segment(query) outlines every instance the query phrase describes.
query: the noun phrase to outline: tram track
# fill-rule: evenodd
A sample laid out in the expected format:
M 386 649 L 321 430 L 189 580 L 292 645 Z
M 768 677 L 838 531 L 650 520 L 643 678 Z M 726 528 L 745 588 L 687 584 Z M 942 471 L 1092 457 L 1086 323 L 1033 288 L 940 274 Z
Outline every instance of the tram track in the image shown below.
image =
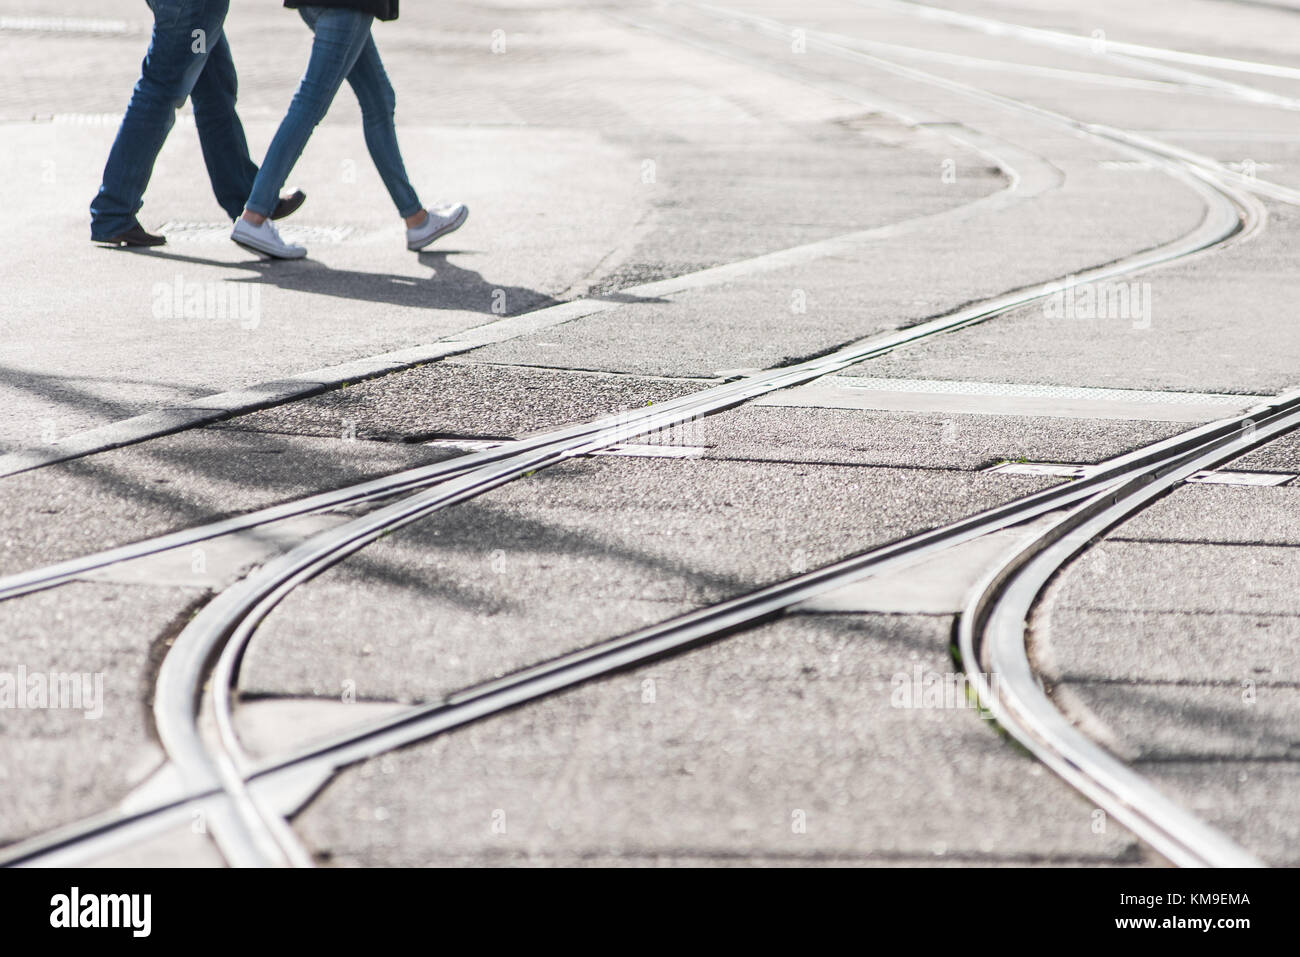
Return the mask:
M 1300 425 L 1300 393 L 1290 393 L 1234 416 L 1102 462 L 1085 478 L 1046 489 L 948 525 L 913 535 L 754 591 L 530 667 L 497 680 L 460 691 L 434 704 L 414 707 L 314 743 L 289 755 L 253 762 L 236 749 L 226 754 L 239 776 L 245 810 L 280 821 L 341 768 L 581 684 L 726 635 L 780 615 L 803 601 L 992 532 L 1021 525 L 1045 515 L 1060 514 L 1061 520 L 1022 548 L 1022 554 L 1036 553 L 1058 538 L 1076 549 L 1102 532 L 1082 522 L 1109 507 L 1138 508 L 1206 466 L 1233 458 Z M 188 788 L 166 800 L 123 815 L 105 816 L 11 847 L 0 863 L 18 865 L 85 860 L 188 818 L 195 807 L 210 807 L 227 800 L 227 772 L 191 779 Z M 243 647 L 237 639 L 223 646 L 213 679 L 214 707 L 225 709 L 226 735 L 231 735 L 229 692 Z M 296 856 L 281 844 L 282 835 L 272 830 L 247 847 L 228 851 L 247 863 L 293 863 Z M 1170 854 L 1172 860 L 1239 864 L 1254 861 L 1219 833 L 1202 828 L 1198 833 L 1217 850 L 1190 855 Z M 1001 576 L 978 589 L 980 607 L 964 614 L 961 636 L 964 661 L 979 661 L 978 649 L 965 636 L 990 617 L 981 609 L 1000 595 Z M 1112 800 L 1103 803 L 1163 854 L 1169 846 Z M 982 701 L 1012 728 L 1021 729 L 993 688 L 983 687 Z M 275 846 L 284 861 L 265 854 L 266 847 Z
M 1172 243 L 1058 280 L 1018 290 L 906 329 L 858 342 L 815 360 L 742 378 L 647 410 L 604 419 L 287 505 L 206 528 L 224 528 L 207 537 L 315 510 L 415 493 L 312 537 L 221 593 L 181 632 L 159 675 L 154 717 L 165 748 L 183 783 L 182 793 L 135 815 L 104 819 L 12 848 L 4 863 L 33 863 L 54 854 L 103 846 L 102 837 L 145 822 L 152 824 L 198 802 L 219 808 L 213 828 L 225 857 L 237 864 L 305 864 L 287 829 L 276 790 L 285 780 L 327 780 L 339 767 L 575 685 L 714 638 L 782 612 L 799 601 L 916 556 L 1073 505 L 1070 517 L 1090 514 L 1105 499 L 1115 508 L 1155 486 L 1165 489 L 1213 461 L 1217 464 L 1300 424 L 1300 397 L 1293 395 L 1123 457 L 1076 483 L 1049 489 L 1007 506 L 867 552 L 776 585 L 559 658 L 273 762 L 252 762 L 239 748 L 233 727 L 231 694 L 242 653 L 258 625 L 290 590 L 384 535 L 447 507 L 473 498 L 538 469 L 741 403 L 776 390 L 805 383 L 919 341 L 979 323 L 1076 285 L 1129 275 L 1246 238 L 1262 227 L 1266 215 L 1256 201 L 1211 170 L 1131 134 L 1086 124 L 1025 104 L 1017 104 L 1030 114 L 1104 140 L 1117 149 L 1152 161 L 1203 198 L 1208 214 L 1194 232 Z M 0 600 L 67 582 L 88 570 L 194 541 L 193 530 L 0 580 Z M 199 729 L 199 716 L 205 708 L 217 730 L 217 747 Z M 992 583 L 981 608 L 994 608 Z M 1004 715 L 1018 714 L 1010 704 L 998 704 Z M 979 660 L 973 638 L 970 661 Z

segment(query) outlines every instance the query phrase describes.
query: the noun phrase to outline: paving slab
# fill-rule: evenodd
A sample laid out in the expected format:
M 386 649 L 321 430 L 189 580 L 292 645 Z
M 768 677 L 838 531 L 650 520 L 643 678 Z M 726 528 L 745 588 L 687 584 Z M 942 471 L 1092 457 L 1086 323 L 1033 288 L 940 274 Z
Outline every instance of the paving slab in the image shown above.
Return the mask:
M 1218 419 L 1257 405 L 1268 397 L 1118 389 L 1095 389 L 1071 387 L 940 380 L 919 380 L 835 375 L 756 400 L 757 404 L 807 407 L 1024 416 L 1198 423 Z
M 955 615 L 963 611 L 971 591 L 997 562 L 1011 553 L 1013 549 L 1027 545 L 1061 515 L 1051 514 L 1031 522 L 983 535 L 881 573 L 840 587 L 794 606 L 797 612 L 854 614 L 867 613 Z

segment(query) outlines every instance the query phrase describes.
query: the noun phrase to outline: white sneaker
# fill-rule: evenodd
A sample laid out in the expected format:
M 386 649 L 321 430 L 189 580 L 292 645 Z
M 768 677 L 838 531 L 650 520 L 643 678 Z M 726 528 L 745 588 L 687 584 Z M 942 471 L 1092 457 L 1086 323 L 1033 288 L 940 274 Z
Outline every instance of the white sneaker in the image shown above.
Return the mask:
M 269 218 L 257 226 L 242 217 L 237 220 L 230 238 L 241 247 L 278 259 L 300 259 L 308 255 L 305 247 L 286 243 L 280 236 L 273 222 Z
M 425 222 L 419 226 L 407 229 L 406 233 L 408 250 L 417 251 L 424 249 L 440 237 L 456 230 L 466 221 L 468 214 L 467 206 L 458 203 L 440 205 L 428 210 Z

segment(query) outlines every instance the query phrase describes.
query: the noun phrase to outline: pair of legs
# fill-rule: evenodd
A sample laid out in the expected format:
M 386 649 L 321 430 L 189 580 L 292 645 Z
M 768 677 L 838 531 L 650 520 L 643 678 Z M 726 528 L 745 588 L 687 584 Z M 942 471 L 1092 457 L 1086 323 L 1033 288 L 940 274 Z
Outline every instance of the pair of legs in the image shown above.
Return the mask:
M 232 219 L 239 216 L 259 171 L 249 154 L 243 127 L 236 112 L 237 75 L 223 28 L 230 0 L 147 0 L 155 18 L 150 46 L 107 162 L 101 187 L 91 206 L 91 239 L 105 242 L 138 225 L 136 218 L 158 154 L 175 121 L 175 111 L 191 96 L 204 160 L 217 201 Z
M 370 32 L 373 16 L 349 9 L 308 6 L 298 11 L 315 35 L 309 64 L 248 195 L 243 219 L 258 225 L 271 215 L 280 191 L 319 122 L 323 119 L 345 79 L 351 86 L 362 108 L 364 133 L 370 155 L 400 215 L 411 228 L 426 220 L 426 213 L 408 179 L 396 137 L 394 117 L 396 98 Z

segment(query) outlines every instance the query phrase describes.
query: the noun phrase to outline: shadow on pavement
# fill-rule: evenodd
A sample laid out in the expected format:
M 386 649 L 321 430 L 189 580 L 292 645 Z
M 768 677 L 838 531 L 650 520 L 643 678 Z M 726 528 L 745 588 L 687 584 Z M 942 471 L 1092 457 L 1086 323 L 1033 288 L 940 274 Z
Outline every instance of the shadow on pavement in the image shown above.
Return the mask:
M 517 314 L 557 304 L 561 301 L 541 292 L 523 287 L 488 282 L 479 272 L 453 264 L 447 257 L 472 255 L 468 252 L 453 250 L 419 253 L 419 262 L 432 270 L 427 279 L 387 273 L 331 268 L 310 259 L 295 261 L 260 260 L 249 263 L 236 263 L 156 249 L 132 250 L 134 254 L 186 263 L 227 269 L 233 267 L 257 269 L 259 276 L 225 280 L 234 283 L 268 284 L 286 290 L 360 301 L 418 308 L 479 312 L 504 316 Z

